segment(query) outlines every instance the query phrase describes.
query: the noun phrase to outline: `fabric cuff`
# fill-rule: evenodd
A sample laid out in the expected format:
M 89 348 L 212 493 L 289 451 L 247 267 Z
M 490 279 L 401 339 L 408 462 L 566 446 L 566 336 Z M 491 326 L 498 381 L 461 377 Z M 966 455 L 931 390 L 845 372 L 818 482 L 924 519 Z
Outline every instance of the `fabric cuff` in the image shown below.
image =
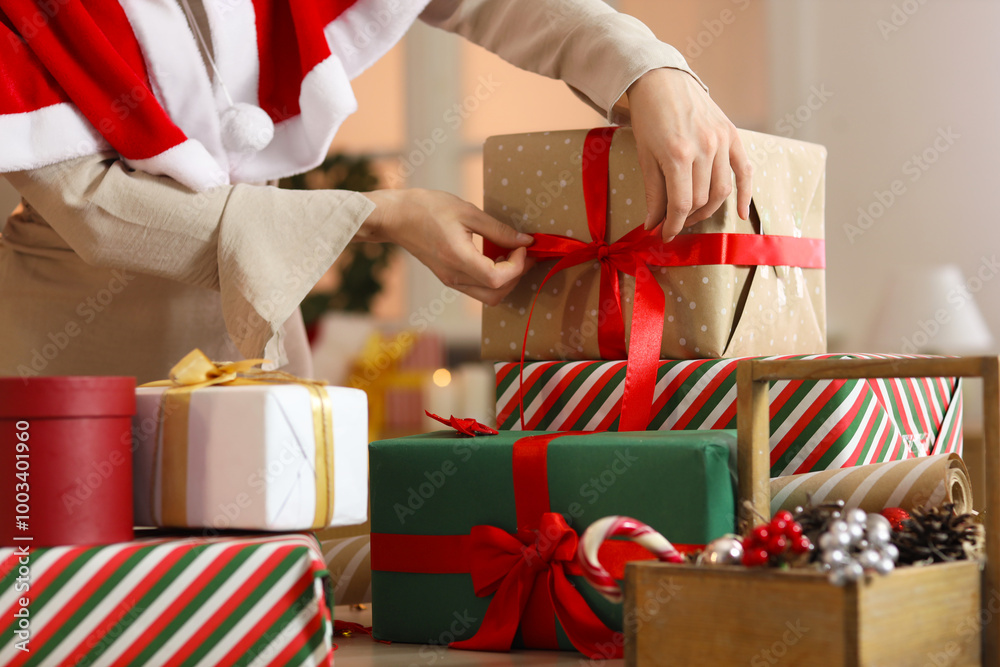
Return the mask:
M 303 299 L 343 251 L 376 204 L 360 193 L 334 190 L 296 191 L 237 185 L 233 190 L 221 220 L 218 253 L 220 285 L 224 318 L 229 335 L 245 358 L 268 358 L 265 370 L 285 366 L 288 360 L 283 339 L 283 325 L 292 315 Z M 250 231 L 243 223 L 247 218 L 258 221 Z

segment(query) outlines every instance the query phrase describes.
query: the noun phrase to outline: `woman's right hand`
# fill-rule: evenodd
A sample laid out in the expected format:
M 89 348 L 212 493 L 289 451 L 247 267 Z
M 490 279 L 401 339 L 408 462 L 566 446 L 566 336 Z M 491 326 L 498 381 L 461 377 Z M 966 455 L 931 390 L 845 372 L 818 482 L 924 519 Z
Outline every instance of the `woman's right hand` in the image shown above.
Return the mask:
M 393 242 L 403 247 L 429 268 L 443 283 L 488 305 L 497 305 L 516 285 L 521 276 L 534 265 L 534 260 L 527 258 L 525 248 L 534 241 L 530 235 L 519 232 L 488 215 L 474 205 L 443 191 L 416 189 L 382 190 L 364 193 L 376 206 L 353 239 L 359 242 Z M 473 234 L 478 234 L 498 245 L 513 250 L 506 258 L 495 262 L 487 257 L 476 247 Z

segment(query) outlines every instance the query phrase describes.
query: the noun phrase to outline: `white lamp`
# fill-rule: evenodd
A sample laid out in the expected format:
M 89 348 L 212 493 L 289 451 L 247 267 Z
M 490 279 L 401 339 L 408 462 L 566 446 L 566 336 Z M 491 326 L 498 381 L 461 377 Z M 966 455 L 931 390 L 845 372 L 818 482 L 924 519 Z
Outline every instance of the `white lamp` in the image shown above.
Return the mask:
M 897 272 L 886 286 L 881 304 L 868 336 L 864 351 L 894 353 L 919 354 L 970 355 L 985 353 L 993 349 L 994 339 L 974 299 L 974 293 L 980 290 L 983 283 L 975 276 L 966 279 L 959 267 L 954 264 L 906 269 Z

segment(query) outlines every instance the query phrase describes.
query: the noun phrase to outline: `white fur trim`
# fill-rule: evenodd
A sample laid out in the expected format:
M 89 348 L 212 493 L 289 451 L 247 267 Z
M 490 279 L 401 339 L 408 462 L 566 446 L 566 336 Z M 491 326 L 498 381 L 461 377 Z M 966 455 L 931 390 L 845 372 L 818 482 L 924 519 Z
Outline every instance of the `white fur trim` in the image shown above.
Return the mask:
M 428 4 L 430 0 L 361 0 L 343 13 L 324 29 L 332 54 L 340 59 L 349 79 L 353 79 L 379 59 L 400 40 Z
M 259 153 L 242 157 L 231 156 L 231 177 L 233 182 L 258 182 L 275 179 L 309 170 L 322 162 L 337 131 L 347 117 L 357 110 L 357 102 L 349 81 L 377 60 L 398 42 L 426 6 L 427 0 L 361 0 L 326 27 L 325 32 L 332 54 L 304 77 L 300 94 L 300 115 L 277 124 L 274 139 L 268 147 Z M 369 38 L 360 43 L 353 38 L 354 30 Z
M 222 145 L 218 110 L 210 78 L 200 53 L 200 49 L 184 11 L 175 0 L 119 0 L 141 46 L 154 94 L 173 121 L 189 139 L 200 142 L 216 161 L 223 172 L 228 172 L 228 158 Z M 255 34 L 248 37 L 255 39 Z
M 258 90 L 259 84 L 259 58 L 257 36 L 256 17 L 252 0 L 203 0 L 210 28 L 215 62 L 224 83 L 234 101 L 259 106 Z M 214 80 L 217 109 L 224 113 L 228 106 L 228 101 L 219 82 Z
M 349 81 L 338 59 L 330 57 L 309 72 L 303 80 L 300 96 L 300 114 L 276 125 L 274 138 L 269 146 L 259 153 L 247 155 L 243 159 L 233 158 L 231 175 L 234 182 L 261 182 L 308 170 L 321 163 L 327 152 L 335 134 L 345 119 L 358 108 Z
M 262 182 L 306 171 L 321 163 L 338 128 L 358 106 L 349 82 L 396 44 L 423 10 L 429 0 L 361 0 L 324 29 L 332 54 L 304 76 L 299 99 L 301 114 L 276 125 L 274 139 L 262 152 L 245 155 L 227 153 L 222 143 L 220 116 L 230 107 L 220 85 L 209 74 L 183 9 L 173 0 L 119 0 L 141 47 L 155 97 L 189 140 L 148 159 L 125 161 L 132 167 L 156 175 L 167 175 L 197 192 L 232 182 Z M 0 155 L 0 172 L 31 168 L 109 149 L 108 145 L 72 104 L 58 104 L 31 113 L 0 116 L 0 128 L 8 142 Z M 258 105 L 259 55 L 257 51 L 256 22 L 252 0 L 204 0 L 217 66 L 234 101 Z
M 32 112 L 0 115 L 0 134 L 4 141 L 0 155 L 0 172 L 15 171 L 43 166 L 111 149 L 106 141 L 75 106 L 67 103 L 58 103 Z
M 155 175 L 163 175 L 171 177 L 192 190 L 203 191 L 229 183 L 228 174 L 220 169 L 218 164 L 200 143 L 190 139 L 150 158 L 139 160 L 123 160 L 131 167 Z

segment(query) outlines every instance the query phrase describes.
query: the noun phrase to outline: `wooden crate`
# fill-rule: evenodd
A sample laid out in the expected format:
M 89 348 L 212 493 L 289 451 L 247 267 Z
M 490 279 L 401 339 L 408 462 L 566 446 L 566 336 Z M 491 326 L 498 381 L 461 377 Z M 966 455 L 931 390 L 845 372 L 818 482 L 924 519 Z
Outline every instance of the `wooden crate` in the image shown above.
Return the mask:
M 997 574 L 1000 551 L 1000 376 L 1000 357 L 869 360 L 745 360 L 738 368 L 739 494 L 762 516 L 770 515 L 768 381 L 782 379 L 830 379 L 955 376 L 983 378 L 985 455 L 982 463 L 986 482 L 986 499 L 977 499 L 987 531 L 987 561 L 983 571 L 976 561 L 901 568 L 884 577 L 873 576 L 841 588 L 833 586 L 820 571 L 697 567 L 644 562 L 627 565 L 624 619 L 626 665 L 636 667 L 667 665 L 721 665 L 839 667 L 965 667 L 975 665 L 999 666 L 1000 611 L 982 601 L 1000 599 Z M 762 520 L 748 509 L 741 513 L 740 522 L 744 529 Z
M 902 569 L 886 577 L 872 577 L 869 582 L 839 587 L 831 585 L 824 574 L 814 571 L 753 570 L 740 568 L 707 568 L 654 563 L 628 564 L 626 579 L 626 665 L 720 665 L 839 667 L 848 666 L 924 667 L 929 666 L 969 667 L 981 665 L 979 564 L 966 562 Z

